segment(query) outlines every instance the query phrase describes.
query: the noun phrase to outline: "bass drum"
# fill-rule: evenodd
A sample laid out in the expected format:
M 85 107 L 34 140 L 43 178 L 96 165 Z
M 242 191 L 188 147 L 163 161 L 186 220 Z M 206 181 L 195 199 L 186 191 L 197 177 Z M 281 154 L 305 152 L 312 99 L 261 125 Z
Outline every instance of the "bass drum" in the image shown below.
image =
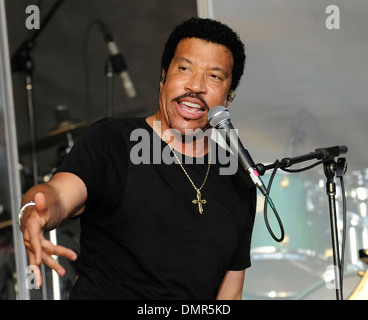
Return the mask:
M 326 215 L 315 214 L 306 210 L 306 181 L 303 176 L 284 173 L 275 175 L 270 194 L 282 222 L 285 233 L 284 241 L 280 243 L 275 241 L 270 235 L 265 225 L 263 207 L 264 201 L 263 196 L 259 196 L 257 203 L 257 211 L 252 238 L 251 256 L 252 266 L 246 272 L 246 277 L 244 285 L 244 299 L 293 299 L 301 292 L 320 279 L 326 267 L 330 262 L 325 254 L 330 251 L 329 215 L 327 210 Z M 275 235 L 279 235 L 279 227 L 272 210 L 268 207 L 268 217 L 269 223 Z M 262 179 L 268 184 L 270 176 L 266 176 Z
M 252 253 L 252 267 L 247 269 L 245 278 L 243 300 L 267 300 L 271 299 L 284 300 L 294 299 L 298 294 L 321 279 L 321 275 L 328 264 L 326 261 L 308 253 L 299 251 L 289 252 L 277 251 L 273 253 L 262 252 L 258 254 Z

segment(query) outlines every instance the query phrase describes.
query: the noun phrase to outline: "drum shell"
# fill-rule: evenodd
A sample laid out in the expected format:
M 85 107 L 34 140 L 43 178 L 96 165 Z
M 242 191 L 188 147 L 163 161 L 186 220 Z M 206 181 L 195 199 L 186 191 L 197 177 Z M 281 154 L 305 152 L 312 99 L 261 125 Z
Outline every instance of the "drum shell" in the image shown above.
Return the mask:
M 325 251 L 331 247 L 330 229 L 329 220 L 329 212 L 327 206 L 325 214 L 315 214 L 306 210 L 306 189 L 307 181 L 303 176 L 290 174 L 277 174 L 274 178 L 270 194 L 282 222 L 285 232 L 285 239 L 280 243 L 272 239 L 266 227 L 264 219 L 264 201 L 263 196 L 259 195 L 257 201 L 257 212 L 253 231 L 252 242 L 252 249 L 258 252 L 263 251 L 281 250 L 296 251 L 301 250 L 306 251 L 312 251 L 319 254 L 325 255 Z M 270 226 L 275 234 L 279 235 L 279 226 L 270 207 L 268 207 L 267 214 Z M 262 179 L 267 185 L 271 176 L 267 175 Z

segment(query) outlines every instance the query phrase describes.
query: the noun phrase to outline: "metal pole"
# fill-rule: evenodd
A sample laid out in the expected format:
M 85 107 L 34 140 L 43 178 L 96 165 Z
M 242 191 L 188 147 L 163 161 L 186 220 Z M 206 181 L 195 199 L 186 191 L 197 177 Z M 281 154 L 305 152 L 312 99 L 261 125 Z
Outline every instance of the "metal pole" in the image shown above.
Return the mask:
M 32 171 L 33 175 L 33 184 L 36 185 L 38 184 L 38 163 L 37 159 L 36 140 L 36 127 L 34 110 L 33 93 L 33 83 L 31 74 L 32 70 L 28 71 L 25 76 L 25 84 L 27 99 L 27 104 L 29 123 L 30 127 L 31 153 Z M 30 59 L 29 63 L 32 63 Z
M 14 111 L 13 92 L 11 78 L 10 62 L 7 33 L 7 27 L 4 0 L 0 0 L 0 72 L 1 94 L 3 98 L 4 106 L 4 118 L 7 161 L 8 165 L 10 202 L 10 207 L 13 224 L 12 228 L 13 232 L 14 252 L 16 265 L 17 283 L 17 298 L 20 300 L 28 300 L 30 296 L 28 288 L 26 286 L 27 281 L 26 270 L 28 264 L 24 244 L 23 246 L 22 235 L 16 222 L 17 213 L 20 207 L 21 199 L 21 193 L 20 178 L 18 168 L 18 153 Z
M 338 235 L 337 221 L 335 196 L 336 194 L 336 185 L 334 179 L 335 172 L 333 166 L 336 162 L 332 161 L 330 162 L 324 163 L 324 169 L 327 180 L 326 185 L 326 191 L 328 196 L 329 204 L 330 219 L 331 235 L 333 253 L 333 257 L 335 278 L 335 284 L 336 300 L 343 300 L 341 270 L 340 253 Z

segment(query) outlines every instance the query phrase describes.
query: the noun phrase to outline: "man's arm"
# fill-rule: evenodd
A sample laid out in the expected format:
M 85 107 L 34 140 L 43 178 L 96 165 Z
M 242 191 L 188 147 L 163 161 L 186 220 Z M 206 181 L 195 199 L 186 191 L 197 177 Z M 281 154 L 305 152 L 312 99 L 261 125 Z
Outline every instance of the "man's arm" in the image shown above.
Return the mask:
M 64 268 L 53 259 L 52 255 L 62 256 L 74 260 L 77 258 L 76 253 L 67 248 L 60 246 L 55 246 L 44 237 L 44 232 L 52 230 L 69 217 L 75 216 L 83 212 L 85 203 L 87 198 L 87 190 L 83 181 L 75 175 L 70 173 L 58 173 L 47 183 L 35 186 L 28 191 L 24 196 L 22 202 L 22 206 L 31 201 L 35 202 L 35 206 L 30 206 L 25 209 L 20 226 L 31 265 L 39 266 L 43 262 L 62 276 L 65 274 Z M 42 279 L 37 279 L 39 287 L 42 283 Z
M 241 300 L 242 298 L 242 294 L 245 274 L 245 270 L 240 270 L 242 271 L 228 271 L 225 276 L 221 285 L 216 299 L 219 300 Z

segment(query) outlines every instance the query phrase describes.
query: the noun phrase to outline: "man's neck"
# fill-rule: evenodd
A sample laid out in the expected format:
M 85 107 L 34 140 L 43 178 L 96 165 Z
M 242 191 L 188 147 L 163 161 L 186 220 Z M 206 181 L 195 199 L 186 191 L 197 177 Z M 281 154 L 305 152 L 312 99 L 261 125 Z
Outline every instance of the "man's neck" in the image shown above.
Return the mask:
M 191 131 L 184 135 L 181 134 L 177 131 L 172 129 L 165 126 L 164 123 L 157 119 L 156 115 L 153 115 L 146 118 L 147 123 L 151 126 L 156 133 L 160 136 L 162 140 L 169 144 L 175 151 L 187 156 L 192 157 L 201 157 L 205 156 L 208 152 L 208 135 L 200 129 L 196 131 Z

